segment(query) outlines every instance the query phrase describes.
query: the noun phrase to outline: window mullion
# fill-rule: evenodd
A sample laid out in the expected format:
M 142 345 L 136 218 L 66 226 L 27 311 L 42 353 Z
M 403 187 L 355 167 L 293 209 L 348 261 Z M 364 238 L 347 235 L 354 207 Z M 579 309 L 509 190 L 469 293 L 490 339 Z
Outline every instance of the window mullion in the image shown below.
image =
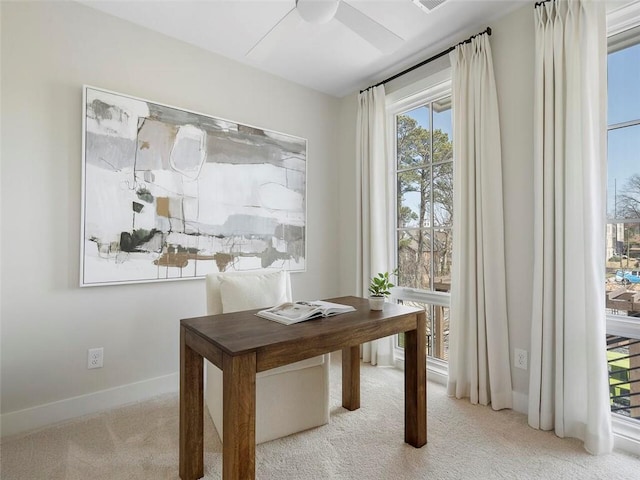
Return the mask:
M 632 120 L 615 124 L 612 124 L 607 127 L 607 130 L 610 131 L 619 129 L 623 128 L 632 127 L 638 125 L 640 125 L 640 119 L 634 119 L 636 120 Z
M 429 105 L 429 113 L 430 149 L 429 155 L 430 175 L 429 177 L 430 181 L 429 190 L 430 188 L 430 202 L 429 206 L 430 210 L 430 223 L 429 228 L 430 243 L 429 241 L 430 248 L 429 255 L 430 259 L 429 266 L 430 270 L 429 274 L 430 278 L 430 289 L 435 290 L 434 277 L 434 263 L 433 259 L 434 245 L 434 194 L 433 196 L 434 188 L 434 167 L 433 157 L 434 149 L 433 120 L 433 101 Z

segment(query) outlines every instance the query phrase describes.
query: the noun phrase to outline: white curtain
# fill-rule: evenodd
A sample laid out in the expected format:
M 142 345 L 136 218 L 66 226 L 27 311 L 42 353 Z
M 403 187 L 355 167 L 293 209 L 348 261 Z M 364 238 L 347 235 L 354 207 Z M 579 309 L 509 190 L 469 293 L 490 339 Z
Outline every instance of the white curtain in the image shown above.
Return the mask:
M 358 97 L 357 138 L 356 152 L 358 163 L 357 177 L 359 222 L 358 226 L 357 292 L 365 297 L 369 297 L 368 288 L 372 276 L 380 272 L 390 271 L 390 253 L 389 236 L 392 225 L 389 212 L 392 211 L 388 189 L 390 170 L 387 163 L 385 91 L 383 85 L 363 91 Z M 362 345 L 362 361 L 370 362 L 374 365 L 393 365 L 393 336 Z
M 488 35 L 482 33 L 466 44 L 460 45 L 450 54 L 452 66 L 452 79 L 454 158 L 454 203 L 452 276 L 451 285 L 449 374 L 448 393 L 458 398 L 469 397 L 472 403 L 491 404 L 493 409 L 511 408 L 512 401 L 506 297 L 501 152 L 498 107 L 491 52 Z
M 604 295 L 605 263 L 604 254 L 606 155 L 605 139 L 606 125 L 606 38 L 604 5 L 600 2 L 572 0 L 548 2 L 535 8 L 536 37 L 534 134 L 535 248 L 528 422 L 532 427 L 547 430 L 554 429 L 557 436 L 581 438 L 587 451 L 598 455 L 612 450 L 605 337 L 606 332 Z

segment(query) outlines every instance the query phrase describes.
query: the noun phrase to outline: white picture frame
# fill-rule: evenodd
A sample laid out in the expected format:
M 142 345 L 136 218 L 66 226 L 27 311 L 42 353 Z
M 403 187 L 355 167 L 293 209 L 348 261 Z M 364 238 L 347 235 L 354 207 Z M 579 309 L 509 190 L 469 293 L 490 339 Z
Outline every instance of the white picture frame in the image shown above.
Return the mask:
M 80 286 L 94 286 L 202 278 L 212 272 L 269 268 L 296 271 L 306 271 L 306 179 L 307 141 L 302 138 L 251 126 L 86 85 L 83 89 L 81 249 Z

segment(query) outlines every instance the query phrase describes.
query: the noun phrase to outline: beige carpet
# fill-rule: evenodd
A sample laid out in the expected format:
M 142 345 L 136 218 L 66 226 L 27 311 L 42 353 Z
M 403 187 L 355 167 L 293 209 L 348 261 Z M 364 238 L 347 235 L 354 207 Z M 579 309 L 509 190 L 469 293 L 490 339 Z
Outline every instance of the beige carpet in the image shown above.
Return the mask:
M 403 377 L 400 371 L 363 365 L 361 372 L 362 408 L 350 413 L 340 407 L 340 364 L 334 361 L 332 365 L 331 421 L 329 425 L 257 446 L 256 477 L 265 480 L 378 479 L 382 480 L 423 479 L 640 479 L 640 459 L 620 453 L 597 457 L 587 454 L 578 441 L 559 439 L 551 433 L 537 431 L 527 427 L 525 416 L 509 411 L 498 412 L 447 397 L 442 386 L 430 383 L 428 395 L 428 445 L 418 450 L 403 443 Z M 70 479 L 87 480 L 110 479 L 178 479 L 178 395 L 170 395 L 105 413 L 84 418 L 29 434 L 6 439 L 1 444 L 0 477 L 4 480 Z M 205 424 L 205 479 L 218 479 L 221 473 L 221 444 L 208 417 Z

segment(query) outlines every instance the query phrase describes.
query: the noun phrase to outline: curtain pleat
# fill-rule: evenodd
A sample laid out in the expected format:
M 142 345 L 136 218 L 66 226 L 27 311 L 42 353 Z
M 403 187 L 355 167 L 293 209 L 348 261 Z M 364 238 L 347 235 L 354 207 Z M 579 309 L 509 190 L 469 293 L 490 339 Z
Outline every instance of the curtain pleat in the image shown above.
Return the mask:
M 605 335 L 606 331 L 604 296 L 604 254 L 606 156 L 605 139 L 606 125 L 604 95 L 606 91 L 606 40 L 603 5 L 598 2 L 575 0 L 555 0 L 535 8 L 536 39 L 534 118 L 534 190 L 535 194 L 534 283 L 532 317 L 529 399 L 529 424 L 536 429 L 554 430 L 557 435 L 583 439 L 586 450 L 595 454 L 610 452 L 613 444 L 610 419 Z
M 357 175 L 358 189 L 358 211 L 360 215 L 357 227 L 358 242 L 357 277 L 357 290 L 360 295 L 369 296 L 368 287 L 372 276 L 380 272 L 390 271 L 389 261 L 390 256 L 389 233 L 392 228 L 389 212 L 393 209 L 388 190 L 390 171 L 387 160 L 386 133 L 385 121 L 386 117 L 385 94 L 384 85 L 363 91 L 358 97 L 357 136 L 356 152 L 358 163 Z M 393 365 L 393 337 L 387 337 L 362 345 L 362 361 L 370 362 L 374 365 Z
M 469 397 L 472 403 L 489 404 L 495 409 L 512 408 L 512 396 L 506 299 L 506 272 L 504 250 L 504 238 L 502 170 L 498 106 L 492 59 L 488 36 L 484 34 L 472 39 L 470 43 L 458 46 L 450 55 L 452 66 L 453 133 L 454 141 L 454 201 L 452 279 L 450 317 L 450 337 L 448 393 L 458 398 Z

